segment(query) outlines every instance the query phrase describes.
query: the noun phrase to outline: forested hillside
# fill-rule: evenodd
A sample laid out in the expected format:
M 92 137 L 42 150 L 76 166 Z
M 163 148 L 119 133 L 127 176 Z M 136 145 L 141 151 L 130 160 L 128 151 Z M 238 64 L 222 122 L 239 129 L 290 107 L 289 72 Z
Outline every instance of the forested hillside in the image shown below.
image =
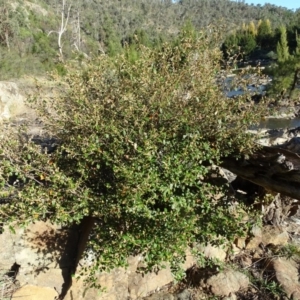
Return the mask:
M 61 61 L 71 59 L 89 57 L 102 53 L 113 55 L 121 51 L 125 45 L 134 44 L 138 38 L 140 43 L 150 46 L 156 46 L 178 34 L 183 25 L 189 22 L 198 29 L 207 25 L 215 24 L 222 25 L 225 32 L 229 32 L 237 26 L 252 21 L 257 22 L 261 19 L 269 19 L 273 27 L 281 25 L 298 26 L 300 21 L 300 11 L 294 12 L 290 10 L 272 5 L 258 6 L 227 0 L 183 0 L 179 1 L 161 0 L 49 0 L 14 1 L 0 0 L 0 25 L 1 29 L 0 40 L 1 45 L 0 52 L 0 78 L 4 79 L 22 76 L 26 74 L 37 75 L 56 68 L 60 73 L 65 73 Z

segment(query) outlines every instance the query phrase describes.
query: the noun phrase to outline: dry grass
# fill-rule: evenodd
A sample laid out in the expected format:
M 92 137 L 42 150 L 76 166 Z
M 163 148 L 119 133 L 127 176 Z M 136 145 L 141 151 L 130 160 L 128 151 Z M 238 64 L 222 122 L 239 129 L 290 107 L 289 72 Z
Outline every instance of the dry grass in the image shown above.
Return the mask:
M 0 271 L 0 300 L 8 300 L 12 299 L 12 296 L 15 291 L 19 288 L 19 284 L 18 283 L 15 279 L 15 276 L 12 276 L 5 271 L 1 270 Z

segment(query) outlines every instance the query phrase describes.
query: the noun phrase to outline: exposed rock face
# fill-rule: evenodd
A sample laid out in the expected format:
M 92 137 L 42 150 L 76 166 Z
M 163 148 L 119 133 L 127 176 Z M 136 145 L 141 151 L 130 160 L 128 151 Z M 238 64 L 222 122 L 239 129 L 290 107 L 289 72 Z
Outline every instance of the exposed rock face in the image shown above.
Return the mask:
M 27 300 L 41 299 L 46 300 L 52 300 L 62 293 L 63 289 L 67 288 L 65 300 L 82 299 L 96 300 L 141 299 L 149 295 L 148 300 L 186 300 L 191 299 L 189 290 L 182 291 L 175 293 L 168 293 L 166 287 L 174 281 L 169 267 L 156 273 L 141 274 L 137 272 L 139 266 L 143 263 L 141 256 L 128 257 L 129 268 L 117 268 L 108 273 L 99 273 L 97 283 L 106 289 L 102 292 L 92 289 L 86 289 L 83 277 L 79 280 L 74 279 L 70 286 L 67 281 L 73 268 L 78 240 L 76 228 L 72 229 L 67 229 L 44 222 L 38 222 L 30 225 L 27 229 L 15 228 L 15 234 L 9 232 L 8 227 L 0 237 L 0 269 L 8 270 L 16 263 L 20 266 L 16 278 L 21 287 L 14 295 L 14 299 L 21 298 Z M 209 290 L 213 295 L 235 299 L 235 293 L 248 287 L 250 281 L 245 274 L 234 270 L 227 269 L 217 275 L 209 274 L 204 281 L 203 289 Z M 274 270 L 276 279 L 292 299 L 300 299 L 300 286 L 298 280 L 297 266 L 292 260 L 277 259 L 269 261 L 268 268 Z M 252 234 L 258 241 L 254 245 L 265 244 L 284 245 L 290 237 L 285 230 L 269 225 L 263 228 L 253 227 Z M 197 263 L 191 253 L 187 250 L 187 257 L 183 268 L 188 269 Z M 222 249 L 221 254 L 210 256 L 211 252 L 215 253 L 215 248 L 209 246 L 201 250 L 209 257 L 218 257 L 226 254 Z M 253 263 L 250 257 L 245 256 L 243 260 L 244 267 L 250 267 Z M 78 271 L 86 265 L 81 265 Z M 245 244 L 247 250 L 249 244 Z
M 157 272 L 148 273 L 143 275 L 136 271 L 142 262 L 142 258 L 138 256 L 128 258 L 129 267 L 127 269 L 121 268 L 117 268 L 108 273 L 99 273 L 97 283 L 104 287 L 106 292 L 101 292 L 101 298 L 98 290 L 91 289 L 87 290 L 83 280 L 79 280 L 73 279 L 71 284 L 71 275 L 75 268 L 74 263 L 76 259 L 79 239 L 78 236 L 77 228 L 67 229 L 49 223 L 41 222 L 36 222 L 25 229 L 16 227 L 13 234 L 6 226 L 0 237 L 0 270 L 4 270 L 9 271 L 15 263 L 19 266 L 16 279 L 23 288 L 17 293 L 15 297 L 19 296 L 25 299 L 47 299 L 48 295 L 66 295 L 64 299 L 69 300 L 92 299 L 140 299 L 174 281 L 171 270 L 169 266 Z M 186 251 L 186 260 L 182 268 L 187 269 L 191 267 L 196 263 L 195 259 L 189 251 Z M 79 273 L 81 267 L 88 267 L 88 263 L 77 267 Z M 45 292 L 45 297 L 40 296 Z M 85 263 L 82 259 L 81 263 Z
M 37 92 L 36 86 L 37 84 L 35 80 L 27 78 L 22 78 L 24 79 L 19 79 L 13 82 L 11 81 L 0 81 L 0 123 L 8 119 L 15 119 L 15 117 L 21 117 L 22 120 L 24 115 L 27 122 L 36 118 L 36 115 L 34 111 L 26 105 L 26 99 L 31 95 Z M 38 79 L 38 83 L 42 90 L 39 93 L 43 95 L 43 99 L 47 100 L 58 95 L 64 91 L 61 89 L 54 83 L 48 81 L 42 77 Z
M 265 246 L 269 244 L 272 244 L 276 246 L 282 246 L 287 244 L 290 238 L 288 232 L 282 228 L 278 227 L 274 227 L 270 225 L 266 225 L 268 226 L 264 226 L 261 232 L 257 232 L 256 234 L 253 234 L 253 237 L 249 239 L 249 240 L 246 245 L 246 249 L 251 250 L 258 248 L 260 244 L 264 245 Z
M 16 262 L 20 267 L 18 271 L 17 278 L 21 286 L 30 285 L 41 287 L 48 287 L 57 290 L 56 294 L 61 293 L 65 283 L 66 278 L 69 273 L 72 266 L 75 253 L 77 240 L 76 233 L 71 230 L 67 230 L 49 223 L 39 222 L 30 225 L 27 229 L 19 228 L 15 228 L 15 234 L 11 233 L 8 228 L 5 228 L 4 233 L 0 235 L 0 269 L 9 271 Z
M 7 119 L 8 119 L 13 116 L 20 114 L 24 112 L 25 105 L 24 102 L 25 98 L 23 94 L 22 95 L 20 91 L 17 84 L 13 82 L 0 82 L 0 121 Z
M 99 295 L 99 291 L 92 289 L 86 290 L 83 280 L 74 280 L 73 283 L 64 300 L 70 300 L 75 299 L 74 297 L 76 294 L 76 300 L 86 299 L 93 300 L 104 299 L 102 300 L 125 299 L 139 299 L 146 296 L 150 293 L 158 290 L 164 286 L 172 282 L 173 280 L 172 274 L 169 268 L 162 270 L 156 274 L 154 273 L 145 274 L 144 276 L 136 272 L 139 261 L 138 257 L 130 258 L 130 264 L 128 269 L 118 268 L 109 273 L 103 273 L 99 275 L 97 283 L 101 285 L 106 290 L 100 293 L 101 297 Z

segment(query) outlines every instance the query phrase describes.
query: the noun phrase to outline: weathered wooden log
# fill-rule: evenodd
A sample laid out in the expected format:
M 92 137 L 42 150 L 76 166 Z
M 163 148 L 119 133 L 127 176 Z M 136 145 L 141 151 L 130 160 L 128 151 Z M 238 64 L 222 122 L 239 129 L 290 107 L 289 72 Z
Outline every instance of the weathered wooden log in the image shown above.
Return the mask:
M 286 149 L 287 144 L 283 145 L 270 147 L 264 146 L 252 155 L 238 160 L 231 158 L 225 158 L 221 166 L 223 167 L 247 180 L 264 187 L 269 190 L 283 194 L 300 200 L 300 154 L 291 151 Z

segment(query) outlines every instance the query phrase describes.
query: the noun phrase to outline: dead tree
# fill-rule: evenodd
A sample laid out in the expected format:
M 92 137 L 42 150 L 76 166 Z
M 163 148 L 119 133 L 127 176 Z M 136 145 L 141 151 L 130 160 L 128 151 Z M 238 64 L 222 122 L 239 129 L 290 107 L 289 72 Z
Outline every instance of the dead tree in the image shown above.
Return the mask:
M 60 60 L 63 61 L 63 55 L 62 46 L 63 48 L 62 40 L 62 36 L 67 29 L 71 7 L 71 4 L 67 9 L 67 13 L 65 13 L 66 7 L 66 1 L 64 0 L 62 0 L 61 19 L 60 27 L 58 31 L 50 31 L 48 34 L 48 36 L 53 33 L 57 33 L 58 37 L 58 40 L 57 40 L 59 52 Z
M 264 146 L 253 154 L 242 159 L 224 158 L 222 165 L 225 168 L 247 180 L 264 187 L 269 190 L 300 200 L 300 153 L 294 152 L 291 147 L 287 148 L 286 146 L 276 146 L 270 147 Z M 300 143 L 296 138 L 293 142 L 292 140 L 289 145 L 291 146 L 291 143 Z

